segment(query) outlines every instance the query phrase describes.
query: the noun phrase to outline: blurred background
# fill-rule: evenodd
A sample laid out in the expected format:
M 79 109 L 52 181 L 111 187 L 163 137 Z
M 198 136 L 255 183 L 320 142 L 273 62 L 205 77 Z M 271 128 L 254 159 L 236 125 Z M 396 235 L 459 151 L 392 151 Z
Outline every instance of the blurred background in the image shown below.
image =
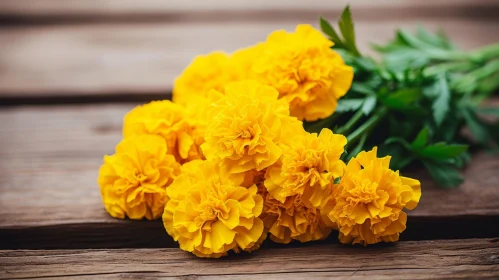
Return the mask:
M 191 60 L 194 56 L 216 50 L 230 51 L 264 40 L 271 31 L 279 29 L 293 30 L 296 24 L 303 23 L 318 25 L 318 17 L 322 16 L 335 23 L 345 5 L 350 4 L 356 26 L 358 44 L 362 51 L 369 53 L 369 42 L 382 43 L 392 38 L 397 28 L 415 29 L 419 24 L 432 30 L 443 29 L 451 39 L 465 50 L 499 41 L 499 0 L 380 0 L 376 1 L 366 0 L 338 1 L 332 0 L 282 1 L 256 0 L 246 1 L 216 0 L 206 1 L 184 1 L 86 0 L 0 0 L 0 104 L 45 104 L 60 103 L 142 101 L 168 97 L 171 91 L 173 80 Z

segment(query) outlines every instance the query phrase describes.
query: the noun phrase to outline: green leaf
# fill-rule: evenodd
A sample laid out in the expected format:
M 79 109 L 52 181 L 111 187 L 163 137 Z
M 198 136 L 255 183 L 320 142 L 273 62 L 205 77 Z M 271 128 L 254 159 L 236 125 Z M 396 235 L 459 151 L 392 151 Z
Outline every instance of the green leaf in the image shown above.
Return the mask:
M 463 152 L 462 154 L 454 158 L 446 160 L 449 163 L 456 166 L 458 168 L 462 168 L 462 167 L 470 162 L 471 158 L 470 154 L 467 152 Z
M 437 83 L 438 87 L 438 96 L 434 101 L 432 105 L 433 113 L 433 117 L 437 126 L 440 126 L 442 123 L 449 110 L 449 107 L 451 95 L 447 82 L 447 80 L 444 74 L 439 74 Z
M 387 139 L 384 142 L 385 145 L 388 145 L 396 143 L 400 144 L 407 150 L 411 151 L 412 149 L 411 145 L 404 139 L 399 137 L 391 137 Z
M 374 96 L 368 96 L 363 103 L 362 107 L 361 109 L 365 116 L 369 115 L 372 112 L 376 104 L 376 97 Z
M 384 100 L 387 104 L 388 103 L 396 105 L 397 104 L 409 104 L 414 102 L 420 98 L 421 94 L 421 90 L 418 88 L 404 88 L 394 92 L 396 93 L 388 94 Z
M 372 88 L 364 84 L 358 83 L 353 83 L 351 87 L 351 91 L 356 92 L 367 95 L 374 95 L 377 93 Z
M 397 30 L 397 38 L 401 41 L 405 43 L 407 45 L 413 48 L 421 50 L 425 50 L 433 48 L 433 46 L 429 44 L 417 37 L 412 35 L 408 31 L 404 30 Z
M 376 71 L 378 67 L 378 63 L 371 58 L 369 57 L 356 57 L 355 62 L 356 65 L 360 68 L 366 71 L 376 72 L 374 71 Z
M 398 49 L 388 52 L 383 55 L 383 60 L 387 66 L 393 69 L 404 69 L 405 67 L 418 68 L 422 67 L 428 64 L 431 59 L 419 50 L 408 47 L 402 47 Z
M 418 150 L 419 154 L 424 157 L 436 160 L 445 160 L 457 157 L 468 150 L 468 145 L 451 144 L 449 145 L 443 142 L 440 142 L 435 144 L 429 145 L 423 148 Z
M 364 103 L 364 99 L 362 98 L 357 98 L 353 99 L 342 99 L 338 100 L 337 109 L 336 107 L 335 113 L 341 113 L 358 110 L 362 105 Z
M 402 158 L 399 158 L 399 159 L 396 165 L 394 163 L 393 168 L 396 170 L 400 170 L 404 168 L 416 159 L 414 156 L 410 155 L 411 156 L 406 156 Z
M 455 111 L 451 110 L 440 127 L 435 129 L 434 134 L 435 138 L 448 143 L 457 142 L 455 141 L 459 134 L 459 130 L 463 125 L 460 117 L 455 115 Z
M 355 39 L 355 35 L 354 26 L 349 6 L 347 5 L 345 9 L 344 9 L 339 22 L 338 23 L 341 32 L 344 39 L 345 39 L 345 43 L 349 48 L 351 52 L 358 56 L 360 56 L 360 54 L 357 48 Z
M 499 108 L 489 107 L 479 107 L 475 109 L 475 112 L 479 114 L 486 115 L 495 116 L 499 117 Z
M 431 160 L 426 160 L 422 163 L 428 171 L 431 176 L 439 186 L 447 188 L 452 188 L 457 187 L 465 181 L 459 172 L 453 165 L 445 163 L 439 162 L 435 162 Z
M 445 46 L 445 48 L 451 50 L 456 49 L 456 46 L 450 41 L 449 37 L 448 37 L 443 29 L 439 29 L 438 31 L 437 29 L 436 35 L 441 38 L 442 42 Z
M 437 34 L 432 34 L 434 33 L 429 32 L 421 26 L 418 26 L 417 31 L 417 38 L 435 47 L 451 50 L 452 48 L 448 39 Z
M 471 131 L 473 135 L 477 141 L 484 145 L 487 145 L 490 138 L 490 136 L 487 125 L 480 121 L 476 115 L 471 108 L 467 107 L 465 107 L 461 112 L 465 120 L 467 125 Z
M 418 150 L 423 147 L 428 143 L 429 131 L 427 127 L 424 127 L 418 134 L 414 140 L 411 144 L 412 149 L 417 150 Z
M 382 94 L 380 97 L 383 104 L 389 108 L 395 110 L 408 115 L 412 115 L 425 116 L 425 109 L 416 104 L 412 104 L 421 96 L 421 88 L 403 88 L 394 93 L 390 94 Z
M 499 72 L 496 73 L 482 79 L 479 83 L 477 91 L 478 90 L 481 96 L 485 97 L 485 98 L 490 96 L 491 94 L 496 92 L 499 88 Z
M 397 30 L 397 38 L 402 42 L 414 49 L 420 50 L 422 53 L 430 58 L 441 60 L 452 58 L 454 54 L 449 50 L 434 46 L 422 40 L 416 36 L 414 36 L 408 32 L 403 30 Z
M 345 46 L 344 45 L 338 34 L 332 26 L 327 20 L 322 17 L 321 16 L 319 20 L 320 22 L 320 26 L 322 31 L 331 38 L 334 43 L 336 47 L 342 48 Z
M 379 52 L 381 60 L 359 56 L 356 44 L 354 26 L 350 9 L 346 7 L 337 25 L 332 21 L 333 26 L 324 19 L 320 18 L 320 24 L 323 31 L 336 45 L 335 50 L 354 71 L 354 80 L 348 94 L 338 102 L 335 121 L 324 124 L 314 125 L 308 129 L 336 126 L 335 132 L 344 134 L 349 141 L 347 145 L 348 152 L 342 158 L 353 156 L 360 151 L 376 146 L 387 155 L 392 155 L 392 165 L 402 169 L 414 161 L 423 164 L 438 183 L 444 186 L 458 186 L 463 180 L 458 170 L 469 161 L 468 146 L 458 144 L 475 144 L 475 142 L 460 133 L 466 125 L 470 127 L 471 134 L 486 147 L 497 147 L 493 140 L 499 141 L 499 108 L 477 108 L 478 104 L 490 97 L 490 93 L 499 88 L 499 45 L 464 52 L 455 48 L 446 36 L 419 28 L 414 32 L 398 31 L 394 39 L 387 43 L 375 47 Z M 484 116 L 491 116 L 485 120 Z

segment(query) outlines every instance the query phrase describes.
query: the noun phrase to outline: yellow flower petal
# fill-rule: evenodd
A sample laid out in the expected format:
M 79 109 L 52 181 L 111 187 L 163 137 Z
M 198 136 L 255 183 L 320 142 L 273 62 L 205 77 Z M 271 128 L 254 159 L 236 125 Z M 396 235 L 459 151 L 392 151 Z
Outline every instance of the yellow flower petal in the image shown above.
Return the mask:
M 261 171 L 273 164 L 279 159 L 282 154 L 281 142 L 290 135 L 283 135 L 281 131 L 289 131 L 288 126 L 300 126 L 301 122 L 289 116 L 289 111 L 286 104 L 277 100 L 279 94 L 274 88 L 263 85 L 255 81 L 246 80 L 228 84 L 225 88 L 225 96 L 213 103 L 209 112 L 211 120 L 205 132 L 205 142 L 201 147 L 203 152 L 207 159 L 218 162 L 229 173 L 240 173 L 256 171 Z
M 104 163 L 99 172 L 98 182 L 100 186 L 102 198 L 107 211 L 114 217 L 124 219 L 126 215 L 131 219 L 156 219 L 160 217 L 166 201 L 165 195 L 165 189 L 179 173 L 179 165 L 172 155 L 167 155 L 167 146 L 165 141 L 161 136 L 144 134 L 143 135 L 126 138 L 117 145 L 115 155 L 104 157 Z
M 167 149 L 163 154 L 169 153 L 174 156 L 179 162 L 184 163 L 190 160 L 204 158 L 199 147 L 204 141 L 204 130 L 206 126 L 206 121 L 197 116 L 202 113 L 193 113 L 190 109 L 167 100 L 162 101 L 155 101 L 135 108 L 126 115 L 124 119 L 123 134 L 125 138 L 147 134 L 152 134 L 160 136 L 166 141 Z M 141 147 L 147 149 L 150 145 L 145 143 Z M 129 150 L 126 146 L 122 150 Z M 201 110 L 204 108 L 197 108 Z
M 277 89 L 280 97 L 288 103 L 290 107 L 291 114 L 301 120 L 313 121 L 318 119 L 327 117 L 334 112 L 338 99 L 344 95 L 350 88 L 353 78 L 353 68 L 344 64 L 340 55 L 331 49 L 333 43 L 310 25 L 298 25 L 294 33 L 289 33 L 283 30 L 279 30 L 270 34 L 261 48 L 259 55 L 255 57 L 252 69 L 252 75 L 261 82 Z
M 365 245 L 381 242 L 393 242 L 398 240 L 400 233 L 406 229 L 407 214 L 401 210 L 405 208 L 412 210 L 417 206 L 421 196 L 420 182 L 414 179 L 399 176 L 399 174 L 389 169 L 390 157 L 377 158 L 377 147 L 368 152 L 363 151 L 356 157 L 351 159 L 339 184 L 333 188 L 332 194 L 322 206 L 321 215 L 327 225 L 336 224 L 340 232 L 339 238 L 342 243 L 357 243 Z
M 236 234 L 236 231 L 229 229 L 222 221 L 217 221 L 213 223 L 211 232 L 207 232 L 205 236 L 205 240 L 211 240 L 211 248 L 214 253 L 218 253 L 222 252 L 225 244 L 229 244 L 233 241 Z
M 163 222 L 166 230 L 174 239 L 178 241 L 182 249 L 203 257 L 220 257 L 226 255 L 227 251 L 232 250 L 236 251 L 246 249 L 256 244 L 260 240 L 263 230 L 263 223 L 259 217 L 263 206 L 263 200 L 257 192 L 255 185 L 248 188 L 238 185 L 244 182 L 243 176 L 233 176 L 217 164 L 209 161 L 194 160 L 182 166 L 182 172 L 167 190 L 167 201 L 163 215 Z
M 421 184 L 418 180 L 406 177 L 401 176 L 402 184 L 407 185 L 413 189 L 411 190 L 413 190 L 411 199 L 405 206 L 407 209 L 412 210 L 417 206 L 421 197 Z
M 320 207 L 331 192 L 331 185 L 334 180 L 342 176 L 345 169 L 345 163 L 340 159 L 347 141 L 344 136 L 335 134 L 330 129 L 323 129 L 319 135 L 304 132 L 292 138 L 291 144 L 283 149 L 283 155 L 279 163 L 274 165 L 267 170 L 267 178 L 264 184 L 268 191 L 274 198 L 283 203 L 288 196 L 300 195 L 304 203 L 311 207 L 317 208 Z
M 259 240 L 262 235 L 264 228 L 263 222 L 259 219 L 254 219 L 254 223 L 250 229 L 244 228 L 246 227 L 239 227 L 235 229 L 237 233 L 234 240 L 235 240 L 239 247 L 244 250 L 251 246 L 253 246 Z

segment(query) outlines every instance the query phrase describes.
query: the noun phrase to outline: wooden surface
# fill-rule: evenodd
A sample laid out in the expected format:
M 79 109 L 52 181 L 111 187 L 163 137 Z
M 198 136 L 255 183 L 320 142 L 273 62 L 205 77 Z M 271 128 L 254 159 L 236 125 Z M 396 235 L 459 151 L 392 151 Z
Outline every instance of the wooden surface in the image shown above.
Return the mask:
M 452 14 L 465 9 L 469 12 L 470 9 L 497 7 L 499 4 L 494 0 L 453 0 L 450 6 L 448 0 L 421 1 L 415 0 L 379 0 L 375 2 L 368 0 L 359 0 L 353 1 L 343 0 L 331 1 L 327 0 L 287 1 L 285 5 L 276 1 L 259 0 L 247 1 L 213 0 L 207 1 L 171 0 L 167 2 L 160 0 L 147 0 L 143 1 L 127 0 L 90 0 L 86 1 L 72 0 L 44 0 L 40 1 L 20 0 L 2 0 L 0 4 L 0 16 L 44 16 L 52 18 L 83 15 L 109 17 L 115 15 L 139 15 L 143 16 L 156 14 L 187 13 L 191 14 L 202 13 L 215 17 L 217 12 L 225 11 L 232 13 L 244 14 L 256 12 L 256 16 L 260 17 L 269 11 L 276 11 L 280 13 L 293 13 L 294 17 L 300 17 L 310 11 L 335 11 L 339 12 L 348 4 L 353 8 L 362 12 L 370 10 L 372 17 L 383 17 L 382 13 L 371 13 L 376 10 L 384 11 L 394 9 L 409 12 L 414 17 L 414 9 L 425 9 L 427 15 L 435 9 L 444 9 L 448 11 L 436 11 L 443 14 Z
M 96 181 L 98 169 L 102 162 L 103 155 L 113 153 L 114 146 L 121 138 L 122 117 L 134 105 L 103 105 L 90 104 L 86 105 L 3 108 L 0 112 L 1 133 L 0 138 L 0 170 L 8 176 L 0 176 L 0 248 L 89 248 L 152 247 L 176 246 L 163 230 L 161 222 L 157 221 L 132 222 L 113 219 L 104 211 Z M 465 171 L 466 182 L 458 189 L 440 189 L 424 174 L 417 174 L 418 178 L 423 176 L 423 196 L 419 207 L 409 213 L 410 228 L 401 236 L 405 240 L 418 240 L 432 238 L 492 237 L 499 236 L 499 201 L 499 157 L 482 153 L 474 155 L 470 165 Z M 426 228 L 433 228 L 429 233 Z
M 499 239 L 468 239 L 464 240 L 441 240 L 412 242 L 408 241 L 365 248 L 359 246 L 353 247 L 336 244 L 310 245 L 299 248 L 293 247 L 265 248 L 250 255 L 246 254 L 234 255 L 222 260 L 200 259 L 177 249 L 127 249 L 105 250 L 72 250 L 0 251 L 0 279 L 6 279 L 48 277 L 83 277 L 103 279 L 172 277 L 184 279 L 282 279 L 324 278 L 373 279 L 426 279 L 430 278 L 447 279 L 460 279 L 464 278 L 491 279 L 499 276 Z
M 103 155 L 112 153 L 115 145 L 120 140 L 123 115 L 137 103 L 169 97 L 174 79 L 195 55 L 218 49 L 229 51 L 263 40 L 269 32 L 278 29 L 292 30 L 297 23 L 316 23 L 320 14 L 332 20 L 338 17 L 347 1 L 272 1 L 262 0 L 244 1 L 214 0 L 207 1 L 63 0 L 2 0 L 0 4 L 0 279 L 55 278 L 100 278 L 267 279 L 339 278 L 344 279 L 457 279 L 462 278 L 499 279 L 499 156 L 481 152 L 474 154 L 471 163 L 464 171 L 465 183 L 458 189 L 440 189 L 423 173 L 410 174 L 422 179 L 423 195 L 418 209 L 409 212 L 408 227 L 397 244 L 378 245 L 365 248 L 339 245 L 334 235 L 322 242 L 284 246 L 266 242 L 260 251 L 219 260 L 201 260 L 181 251 L 165 231 L 160 221 L 134 221 L 113 219 L 103 209 L 96 180 Z M 499 2 L 495 0 L 438 0 L 430 1 L 408 0 L 351 1 L 360 49 L 369 53 L 368 42 L 380 43 L 392 38 L 395 28 L 414 28 L 419 23 L 431 29 L 443 28 L 452 40 L 465 49 L 471 49 L 499 41 Z

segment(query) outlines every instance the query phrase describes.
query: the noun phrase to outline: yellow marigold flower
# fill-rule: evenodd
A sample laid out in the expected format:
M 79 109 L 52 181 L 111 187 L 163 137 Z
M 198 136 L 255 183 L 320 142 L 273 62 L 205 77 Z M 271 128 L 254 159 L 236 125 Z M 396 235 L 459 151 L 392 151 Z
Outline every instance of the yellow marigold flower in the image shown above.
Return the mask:
M 217 166 L 214 162 L 195 160 L 183 165 L 181 174 L 167 189 L 167 200 L 163 217 L 163 222 L 167 231 L 179 244 L 181 249 L 191 252 L 200 257 L 220 257 L 226 255 L 228 251 L 253 250 L 261 244 L 264 227 L 262 221 L 259 217 L 263 206 L 263 198 L 257 194 L 257 187 L 254 185 L 248 188 L 240 186 L 244 179 L 242 174 L 236 175 L 226 173 Z
M 289 196 L 300 195 L 304 204 L 313 207 L 320 207 L 325 199 L 329 196 L 332 182 L 343 175 L 345 164 L 340 158 L 348 139 L 344 136 L 339 134 L 334 134 L 330 129 L 323 129 L 319 135 L 315 133 L 310 134 L 308 133 L 297 135 L 291 142 L 290 146 L 284 149 L 282 158 L 279 162 L 268 169 L 268 177 L 265 181 L 265 186 L 275 199 L 284 203 Z
M 252 170 L 260 171 L 276 162 L 282 154 L 281 144 L 285 143 L 292 135 L 303 131 L 301 122 L 294 118 L 289 116 L 289 109 L 286 103 L 277 99 L 278 93 L 274 88 L 262 85 L 255 81 L 242 81 L 229 84 L 225 89 L 225 96 L 219 93 L 222 97 L 212 104 L 210 123 L 206 129 L 205 142 L 201 147 L 204 154 L 208 160 L 214 160 L 220 162 L 221 166 L 230 173 L 240 173 Z
M 155 135 L 142 135 L 122 140 L 118 145 L 114 155 L 104 157 L 104 164 L 100 167 L 98 182 L 100 186 L 101 195 L 107 212 L 113 217 L 123 219 L 127 216 L 131 219 L 140 219 L 145 218 L 151 220 L 161 217 L 166 200 L 165 189 L 179 173 L 180 167 L 173 156 L 167 154 L 167 146 L 164 139 Z
M 305 242 L 325 239 L 331 233 L 332 228 L 327 226 L 322 219 L 318 208 L 312 207 L 308 207 L 303 201 L 301 196 L 297 195 L 286 198 L 284 203 L 276 200 L 263 186 L 259 188 L 259 193 L 263 196 L 264 202 L 263 214 L 260 216 L 264 223 L 266 230 L 268 230 L 272 241 L 279 243 L 287 244 L 293 240 L 298 240 L 301 242 Z
M 198 100 L 209 99 L 211 89 L 215 90 L 223 93 L 227 83 L 248 79 L 252 77 L 252 73 L 251 68 L 255 59 L 259 56 L 263 48 L 263 43 L 260 43 L 246 48 L 240 49 L 229 55 L 223 52 L 217 51 L 208 54 L 195 57 L 191 63 L 175 81 L 173 93 L 173 101 L 188 107 L 193 107 L 192 103 Z
M 213 89 L 223 92 L 225 85 L 229 82 L 234 80 L 234 73 L 230 70 L 229 55 L 222 52 L 217 51 L 208 54 L 195 57 L 191 63 L 175 81 L 174 83 L 173 96 L 173 101 L 176 103 L 187 106 L 195 99 L 208 97 L 209 91 Z
M 310 25 L 298 25 L 294 33 L 288 33 L 283 30 L 276 31 L 270 34 L 266 41 L 264 50 L 256 61 L 252 68 L 261 82 L 276 88 L 279 92 L 279 96 L 289 103 L 292 115 L 301 120 L 312 121 L 330 116 L 336 109 L 338 99 L 346 94 L 351 86 L 353 78 L 353 68 L 345 64 L 340 55 L 330 48 L 334 44 Z
M 123 134 L 125 138 L 138 135 L 147 134 L 153 134 L 161 136 L 165 139 L 168 147 L 168 153 L 172 154 L 181 163 L 195 159 L 200 159 L 204 158 L 200 149 L 200 145 L 204 142 L 204 129 L 206 125 L 206 121 L 196 116 L 184 107 L 167 100 L 162 101 L 155 101 L 141 106 L 137 106 L 125 116 L 124 121 Z
M 336 224 L 339 230 L 339 238 L 342 243 L 357 243 L 365 245 L 377 243 L 381 241 L 390 242 L 398 241 L 400 232 L 405 231 L 407 215 L 401 209 L 406 208 L 412 211 L 417 205 L 421 196 L 420 181 L 402 176 L 396 171 L 389 170 L 389 164 L 391 157 L 377 158 L 377 147 L 371 151 L 359 153 L 357 157 L 350 160 L 346 168 L 345 173 L 340 182 L 335 188 L 329 200 L 322 209 L 324 220 Z

